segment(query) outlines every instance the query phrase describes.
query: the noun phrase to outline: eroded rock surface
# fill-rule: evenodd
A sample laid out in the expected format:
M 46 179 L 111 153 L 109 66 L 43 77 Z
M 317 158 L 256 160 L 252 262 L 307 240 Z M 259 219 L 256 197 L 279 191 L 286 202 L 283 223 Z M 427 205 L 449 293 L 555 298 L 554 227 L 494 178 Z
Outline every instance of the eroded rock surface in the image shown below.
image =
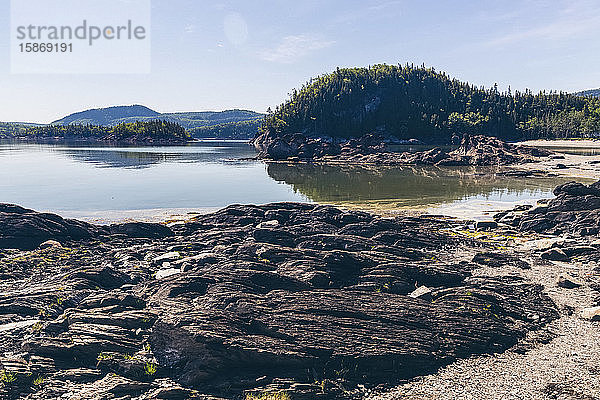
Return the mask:
M 62 240 L 62 246 L 48 246 L 30 251 L 11 250 L 5 241 L 0 252 L 0 367 L 6 383 L 0 390 L 0 397 L 13 399 L 242 398 L 245 391 L 285 390 L 293 399 L 344 398 L 360 397 L 359 384 L 372 387 L 427 373 L 460 357 L 502 351 L 512 346 L 529 331 L 543 326 L 558 316 L 554 303 L 542 292 L 542 287 L 509 277 L 471 277 L 471 271 L 481 263 L 513 259 L 487 253 L 484 244 L 452 236 L 453 223 L 431 218 L 400 217 L 392 219 L 311 204 L 281 203 L 258 206 L 235 205 L 161 232 L 148 226 L 105 228 L 68 221 L 60 223 L 86 227 L 87 237 L 66 236 L 60 230 L 39 236 L 39 240 Z M 57 216 L 33 214 L 41 227 L 58 220 Z M 11 215 L 11 221 L 32 218 L 31 212 Z M 410 296 L 420 287 L 429 288 L 427 296 Z

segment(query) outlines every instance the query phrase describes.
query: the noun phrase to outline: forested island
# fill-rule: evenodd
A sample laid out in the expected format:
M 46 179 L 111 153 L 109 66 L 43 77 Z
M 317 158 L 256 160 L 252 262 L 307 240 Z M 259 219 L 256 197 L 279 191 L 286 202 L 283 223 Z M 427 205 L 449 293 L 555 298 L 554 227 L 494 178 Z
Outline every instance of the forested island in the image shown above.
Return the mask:
M 375 133 L 399 139 L 416 139 L 428 143 L 449 143 L 455 135 L 478 134 L 493 136 L 507 140 L 516 140 L 596 137 L 600 132 L 600 99 L 590 96 L 581 96 L 555 91 L 538 93 L 513 91 L 500 92 L 496 86 L 491 88 L 477 87 L 467 82 L 462 82 L 432 68 L 382 64 L 364 68 L 338 68 L 335 72 L 312 79 L 298 90 L 293 90 L 289 100 L 269 112 L 260 128 L 258 140 L 300 133 L 309 137 L 350 138 Z
M 74 129 L 69 129 L 69 135 L 79 137 L 83 135 L 91 136 L 96 134 L 91 132 L 86 132 L 80 127 L 95 126 L 89 131 L 106 131 L 102 127 L 108 128 L 130 123 L 141 122 L 163 121 L 180 125 L 195 139 L 249 140 L 255 136 L 265 115 L 253 111 L 236 109 L 221 111 L 184 112 L 170 113 L 160 113 L 142 105 L 131 105 L 129 106 L 117 106 L 86 110 L 70 114 L 49 124 L 0 122 L 0 138 L 15 138 L 29 135 L 28 129 L 34 127 L 41 127 L 45 129 L 35 130 L 36 135 L 41 132 L 44 136 L 60 137 L 64 135 L 62 130 L 56 130 L 53 126 L 78 126 Z
M 181 125 L 172 122 L 157 120 L 159 121 L 124 123 L 113 126 L 85 125 L 73 124 L 75 125 L 47 125 L 28 128 L 18 134 L 19 138 L 30 139 L 54 139 L 77 140 L 89 140 L 109 142 L 156 144 L 161 144 L 184 143 L 192 139 L 191 137 Z

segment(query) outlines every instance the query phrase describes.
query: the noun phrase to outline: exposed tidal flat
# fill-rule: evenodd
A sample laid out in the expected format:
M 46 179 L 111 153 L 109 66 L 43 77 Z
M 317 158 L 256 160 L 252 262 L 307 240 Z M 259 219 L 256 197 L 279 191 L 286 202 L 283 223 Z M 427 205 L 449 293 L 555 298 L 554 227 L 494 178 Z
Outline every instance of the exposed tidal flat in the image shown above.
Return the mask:
M 3 382 L 0 397 L 32 399 L 276 398 L 307 399 L 496 398 L 519 399 L 560 398 L 599 398 L 600 383 L 597 372 L 598 344 L 600 186 L 563 185 L 573 179 L 594 183 L 597 156 L 567 155 L 525 165 L 494 167 L 406 166 L 334 166 L 325 164 L 240 161 L 254 150 L 224 147 L 136 148 L 41 147 L 31 158 L 22 147 L 3 149 L 18 157 L 11 171 L 27 172 L 56 167 L 37 181 L 40 186 L 29 198 L 70 205 L 67 210 L 12 200 L 5 179 L 1 190 L 11 202 L 68 216 L 90 213 L 100 192 L 113 191 L 114 203 L 87 215 L 94 225 L 12 206 L 0 207 L 0 333 L 0 369 Z M 71 176 L 67 183 L 80 184 L 88 167 L 97 180 L 82 185 L 82 196 L 73 201 L 67 185 L 54 178 Z M 459 219 L 419 214 L 448 214 L 443 207 L 470 207 L 476 207 Z M 44 185 L 59 185 L 54 198 L 43 195 Z M 516 171 L 543 170 L 546 174 L 511 174 Z M 170 199 L 177 207 L 163 207 L 160 196 Z M 140 197 L 119 197 L 128 190 L 139 191 Z M 144 219 L 166 222 L 161 224 L 136 222 L 146 212 Z M 117 179 L 125 179 L 122 189 L 114 185 Z M 255 195 L 252 201 L 236 198 Z M 233 202 L 259 205 L 226 205 Z

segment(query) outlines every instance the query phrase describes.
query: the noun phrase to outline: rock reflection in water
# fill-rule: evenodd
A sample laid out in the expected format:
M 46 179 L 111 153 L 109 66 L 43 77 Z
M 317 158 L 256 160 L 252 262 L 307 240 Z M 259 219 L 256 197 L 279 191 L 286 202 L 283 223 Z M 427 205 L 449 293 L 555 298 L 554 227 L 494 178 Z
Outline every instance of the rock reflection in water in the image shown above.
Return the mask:
M 267 170 L 269 175 L 277 181 L 291 185 L 294 190 L 318 202 L 347 203 L 380 202 L 399 207 L 411 207 L 445 203 L 480 197 L 492 197 L 496 200 L 516 200 L 521 198 L 550 196 L 552 188 L 566 180 L 554 177 L 542 178 L 526 178 L 504 177 L 498 174 L 498 169 L 493 167 L 449 167 L 411 166 L 390 168 L 380 167 L 339 166 L 308 164 L 294 165 L 279 163 L 270 163 Z
M 106 147 L 88 147 L 82 148 L 62 147 L 54 149 L 77 161 L 92 164 L 100 168 L 148 168 L 158 164 L 167 162 L 190 163 L 235 162 L 240 159 L 255 156 L 254 149 L 244 143 L 232 143 L 222 144 L 216 143 L 216 146 L 203 146 L 197 145 L 162 147 L 120 147 L 116 148 Z

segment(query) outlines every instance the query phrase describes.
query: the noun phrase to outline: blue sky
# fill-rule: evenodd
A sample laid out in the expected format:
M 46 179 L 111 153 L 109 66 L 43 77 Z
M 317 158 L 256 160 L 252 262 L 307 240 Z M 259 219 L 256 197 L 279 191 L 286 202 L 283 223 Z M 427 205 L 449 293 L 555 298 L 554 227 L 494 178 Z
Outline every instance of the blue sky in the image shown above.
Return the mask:
M 23 121 L 48 122 L 82 109 L 125 104 L 144 104 L 160 112 L 215 110 L 242 108 L 263 111 L 284 101 L 291 90 L 316 75 L 328 72 L 339 66 L 365 66 L 377 63 L 423 63 L 475 84 L 490 86 L 497 82 L 500 88 L 570 91 L 600 87 L 600 0 L 542 1 L 535 0 L 503 1 L 305 0 L 208 1 L 188 0 L 152 0 L 152 70 L 150 74 L 126 75 L 11 75 L 9 59 L 9 0 L 0 0 L 0 84 L 1 94 L 0 121 Z

